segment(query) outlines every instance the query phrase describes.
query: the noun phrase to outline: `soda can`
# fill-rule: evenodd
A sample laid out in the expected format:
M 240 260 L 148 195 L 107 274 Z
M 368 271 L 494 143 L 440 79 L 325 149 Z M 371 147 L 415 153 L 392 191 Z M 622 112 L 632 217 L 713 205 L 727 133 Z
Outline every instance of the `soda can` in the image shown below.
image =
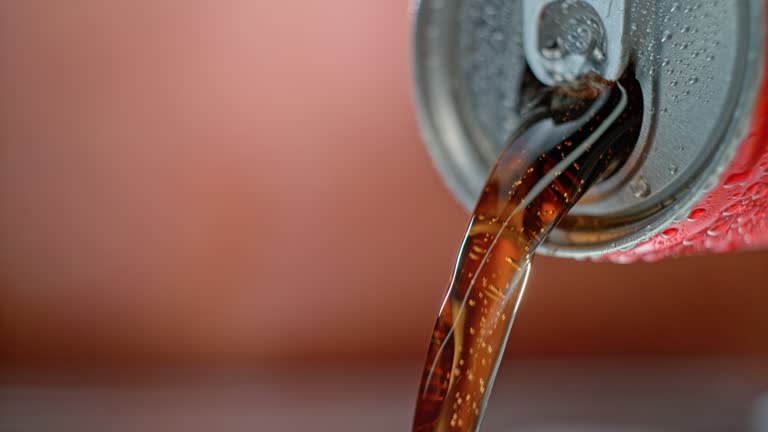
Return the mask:
M 533 73 L 541 80 L 564 78 L 560 70 L 547 64 L 548 59 L 564 60 L 562 50 L 584 50 L 601 73 L 613 80 L 622 69 L 631 68 L 642 89 L 643 121 L 638 141 L 619 170 L 593 187 L 567 215 L 540 248 L 543 254 L 572 258 L 609 260 L 619 262 L 654 261 L 665 257 L 768 247 L 768 82 L 765 77 L 766 41 L 766 17 L 764 0 L 649 1 L 635 0 L 422 0 L 414 5 L 413 68 L 417 106 L 422 135 L 435 165 L 451 190 L 468 210 L 474 205 L 494 160 L 519 122 L 523 107 L 522 90 L 526 75 Z M 567 66 L 576 74 L 584 61 L 568 61 Z M 588 44 L 579 43 L 581 34 L 599 35 Z M 547 39 L 552 31 L 560 32 L 555 44 Z

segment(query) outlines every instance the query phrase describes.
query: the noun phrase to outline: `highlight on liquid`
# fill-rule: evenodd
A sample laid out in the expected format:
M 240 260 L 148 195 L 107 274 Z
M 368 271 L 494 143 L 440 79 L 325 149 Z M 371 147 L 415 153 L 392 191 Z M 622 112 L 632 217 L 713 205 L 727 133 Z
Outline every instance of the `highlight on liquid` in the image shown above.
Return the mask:
M 587 76 L 573 83 L 534 92 L 535 102 L 527 108 L 526 119 L 513 136 L 493 167 L 474 211 L 461 247 L 449 287 L 432 333 L 417 400 L 413 431 L 474 431 L 479 427 L 514 318 L 518 310 L 536 248 L 591 184 L 616 169 L 617 155 L 625 155 L 627 146 L 631 148 L 639 132 L 642 116 L 642 98 L 633 76 L 619 82 L 608 82 L 596 76 Z

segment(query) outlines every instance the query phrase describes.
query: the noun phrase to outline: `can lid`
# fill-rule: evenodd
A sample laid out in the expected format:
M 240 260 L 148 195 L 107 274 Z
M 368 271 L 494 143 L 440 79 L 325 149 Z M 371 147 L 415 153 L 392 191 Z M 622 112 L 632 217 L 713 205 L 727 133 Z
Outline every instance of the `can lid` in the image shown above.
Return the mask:
M 704 192 L 715 185 L 719 173 L 727 166 L 749 126 L 764 63 L 764 7 L 763 0 L 723 1 L 689 4 L 673 1 L 642 2 L 619 1 L 628 6 L 627 51 L 643 93 L 644 116 L 640 139 L 626 164 L 615 174 L 592 189 L 545 242 L 542 253 L 561 256 L 588 257 L 629 248 L 661 230 L 689 209 Z M 472 208 L 491 165 L 520 119 L 522 82 L 526 71 L 523 0 L 421 0 L 415 17 L 414 58 L 417 103 L 424 138 L 437 167 L 452 190 L 467 208 Z

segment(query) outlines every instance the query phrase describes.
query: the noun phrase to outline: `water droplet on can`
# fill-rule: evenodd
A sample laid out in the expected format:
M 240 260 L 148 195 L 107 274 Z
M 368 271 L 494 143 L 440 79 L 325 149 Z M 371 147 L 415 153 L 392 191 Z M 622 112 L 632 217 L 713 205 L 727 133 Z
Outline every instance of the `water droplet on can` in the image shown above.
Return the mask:
M 765 188 L 761 182 L 755 182 L 745 189 L 742 195 L 743 198 L 749 198 L 753 199 L 758 198 L 762 195 L 762 193 Z
M 749 172 L 740 172 L 729 175 L 725 180 L 723 185 L 726 187 L 732 187 L 747 180 L 750 174 Z
M 674 228 L 669 228 L 663 231 L 661 235 L 665 238 L 669 239 L 673 237 L 679 233 L 679 229 L 672 227 Z
M 642 177 L 638 177 L 629 184 L 630 190 L 636 198 L 640 199 L 647 198 L 651 193 L 651 188 L 647 181 Z
M 742 203 L 741 202 L 737 202 L 728 207 L 723 211 L 723 215 L 726 216 L 730 216 L 738 214 L 742 211 L 744 207 Z
M 720 235 L 727 231 L 730 225 L 730 220 L 721 221 L 716 223 L 710 227 L 707 231 L 707 236 L 715 237 Z
M 688 217 L 689 220 L 694 221 L 699 219 L 707 213 L 706 209 L 702 208 L 698 208 L 693 210 L 692 210 Z

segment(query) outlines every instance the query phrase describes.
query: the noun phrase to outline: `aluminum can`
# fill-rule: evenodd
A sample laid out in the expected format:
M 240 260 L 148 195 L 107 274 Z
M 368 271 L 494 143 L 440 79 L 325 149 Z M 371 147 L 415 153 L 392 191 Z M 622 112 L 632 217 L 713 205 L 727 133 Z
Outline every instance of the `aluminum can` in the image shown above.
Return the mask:
M 765 0 L 649 1 L 636 0 L 604 1 L 609 15 L 614 2 L 627 19 L 621 42 L 628 61 L 641 85 L 643 94 L 643 124 L 639 139 L 629 159 L 616 174 L 598 184 L 574 207 L 543 245 L 540 252 L 548 255 L 621 262 L 652 261 L 672 256 L 768 247 L 768 84 L 765 76 L 766 38 Z M 422 134 L 435 165 L 451 190 L 467 209 L 473 206 L 493 161 L 520 120 L 521 86 L 529 67 L 526 62 L 524 0 L 422 0 L 414 5 L 413 70 L 417 107 Z M 590 3 L 586 0 L 554 0 L 565 4 Z

